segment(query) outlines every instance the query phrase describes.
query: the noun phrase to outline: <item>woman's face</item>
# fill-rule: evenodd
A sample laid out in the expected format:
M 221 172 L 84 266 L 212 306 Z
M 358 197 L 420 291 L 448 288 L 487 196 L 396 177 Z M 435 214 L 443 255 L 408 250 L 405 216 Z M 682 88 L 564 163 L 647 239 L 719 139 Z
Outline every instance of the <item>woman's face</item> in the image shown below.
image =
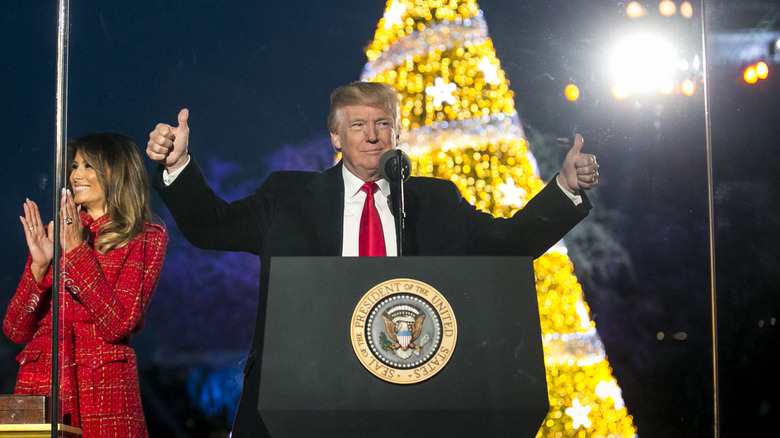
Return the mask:
M 74 202 L 82 207 L 93 219 L 97 219 L 105 214 L 105 199 L 103 190 L 99 183 L 97 175 L 95 171 L 90 165 L 86 163 L 79 151 L 77 151 L 71 165 L 70 184 L 73 190 Z

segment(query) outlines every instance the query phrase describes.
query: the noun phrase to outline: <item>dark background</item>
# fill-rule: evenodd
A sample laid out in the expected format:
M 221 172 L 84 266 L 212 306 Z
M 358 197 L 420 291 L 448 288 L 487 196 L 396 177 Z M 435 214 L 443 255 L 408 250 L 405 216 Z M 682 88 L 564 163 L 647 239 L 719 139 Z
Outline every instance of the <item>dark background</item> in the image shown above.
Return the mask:
M 574 132 L 581 132 L 601 165 L 601 185 L 591 193 L 596 209 L 567 239 L 571 257 L 628 409 L 642 437 L 714 436 L 713 363 L 718 367 L 721 436 L 763 436 L 777 429 L 769 420 L 778 414 L 778 324 L 780 279 L 778 193 L 778 59 L 768 43 L 780 35 L 776 2 L 705 1 L 709 99 L 700 85 L 695 96 L 636 96 L 621 102 L 610 98 L 603 61 L 608 44 L 636 24 L 623 15 L 627 1 L 535 1 L 485 0 L 480 2 L 498 57 L 515 94 L 515 104 L 545 179 L 555 171 Z M 69 138 L 95 131 L 117 131 L 129 136 L 143 149 L 156 122 L 174 123 L 180 107 L 190 108 L 191 147 L 219 192 L 232 199 L 249 193 L 272 168 L 324 168 L 331 154 L 325 124 L 329 93 L 337 86 L 359 79 L 366 59 L 362 49 L 370 42 L 386 5 L 382 1 L 348 0 L 325 2 L 293 0 L 281 2 L 146 1 L 132 2 L 79 1 L 70 6 L 67 132 Z M 141 366 L 143 398 L 151 436 L 225 436 L 240 386 L 240 374 L 254 319 L 258 263 L 252 256 L 197 251 L 186 243 L 156 197 L 154 209 L 164 219 L 172 237 L 163 275 L 148 315 L 146 328 L 134 340 Z M 25 196 L 42 203 L 45 219 L 51 215 L 55 119 L 57 3 L 10 1 L 0 19 L 0 127 L 2 230 L 6 245 L 0 253 L 0 308 L 4 308 L 14 291 L 27 253 L 18 219 Z M 701 6 L 696 2 L 694 20 L 645 18 L 688 52 L 702 54 Z M 0 393 L 11 393 L 17 368 L 13 358 L 21 347 L 0 336 Z M 739 79 L 743 67 L 760 59 L 770 64 L 770 78 L 750 87 Z M 579 86 L 583 97 L 574 103 L 562 99 L 563 86 L 571 81 Z M 717 342 L 713 343 L 713 313 L 717 321 Z

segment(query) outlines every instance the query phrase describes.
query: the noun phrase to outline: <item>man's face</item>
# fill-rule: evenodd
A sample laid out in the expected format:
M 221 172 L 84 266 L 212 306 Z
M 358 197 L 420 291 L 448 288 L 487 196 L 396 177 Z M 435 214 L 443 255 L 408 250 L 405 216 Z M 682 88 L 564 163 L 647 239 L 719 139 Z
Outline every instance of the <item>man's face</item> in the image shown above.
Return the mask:
M 396 147 L 397 135 L 391 116 L 385 109 L 377 107 L 360 105 L 344 107 L 341 111 L 341 118 L 339 123 L 338 132 L 330 134 L 336 152 L 341 152 L 344 165 L 350 172 L 365 182 L 376 181 L 380 179 L 379 162 L 381 155 Z

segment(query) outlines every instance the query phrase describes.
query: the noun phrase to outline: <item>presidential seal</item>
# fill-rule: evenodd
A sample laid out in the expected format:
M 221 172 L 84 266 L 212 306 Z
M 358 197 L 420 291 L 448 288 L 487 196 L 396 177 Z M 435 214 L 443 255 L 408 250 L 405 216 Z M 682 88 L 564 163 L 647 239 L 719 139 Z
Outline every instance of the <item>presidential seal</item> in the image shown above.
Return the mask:
M 350 332 L 353 349 L 358 359 L 366 369 L 380 379 L 397 384 L 412 384 L 426 380 L 442 370 L 451 357 L 457 340 L 457 326 L 455 316 L 448 302 L 441 293 L 426 283 L 411 279 L 392 279 L 377 285 L 368 291 L 357 304 L 351 320 Z

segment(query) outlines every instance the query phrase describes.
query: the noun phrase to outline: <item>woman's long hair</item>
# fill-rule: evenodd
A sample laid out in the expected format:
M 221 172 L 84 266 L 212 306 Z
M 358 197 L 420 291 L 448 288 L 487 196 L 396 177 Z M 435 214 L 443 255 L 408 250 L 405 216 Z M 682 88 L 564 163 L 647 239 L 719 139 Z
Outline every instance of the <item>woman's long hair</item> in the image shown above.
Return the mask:
M 123 135 L 115 133 L 94 133 L 69 141 L 68 146 L 68 164 L 73 162 L 76 152 L 80 153 L 85 162 L 93 168 L 104 195 L 104 201 L 109 222 L 101 227 L 95 246 L 101 254 L 125 246 L 143 230 L 144 222 L 151 222 L 153 218 L 150 206 L 150 194 L 148 178 L 139 149 L 133 141 Z M 67 177 L 69 182 L 72 169 L 68 166 Z

